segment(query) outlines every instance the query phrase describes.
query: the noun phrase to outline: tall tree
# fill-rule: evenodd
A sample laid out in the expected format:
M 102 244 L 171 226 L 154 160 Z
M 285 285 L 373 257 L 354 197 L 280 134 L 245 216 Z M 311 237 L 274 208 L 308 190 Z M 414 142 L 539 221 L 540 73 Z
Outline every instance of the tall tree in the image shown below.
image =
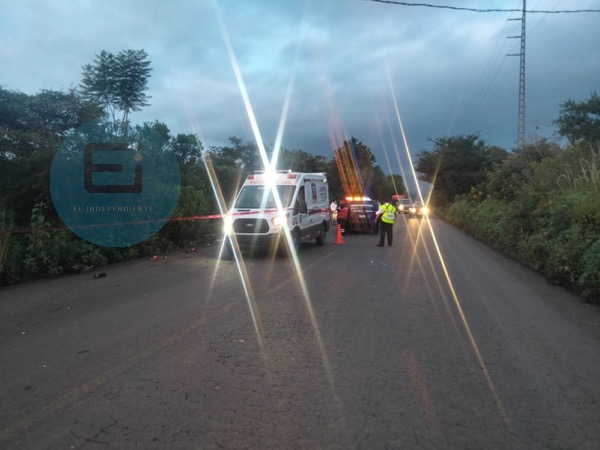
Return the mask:
M 376 199 L 382 201 L 389 200 L 390 195 L 407 195 L 407 193 L 403 178 L 399 175 L 395 174 L 384 176 L 382 171 L 381 174 L 381 180 L 375 184 L 371 196 Z
M 508 154 L 498 151 L 497 147 L 488 148 L 483 140 L 476 134 L 439 138 L 434 141 L 435 147 L 433 151 L 424 151 L 419 155 L 415 169 L 421 174 L 419 179 L 433 184 L 432 202 L 441 206 L 447 206 L 452 203 L 457 195 L 470 193 L 472 187 L 481 187 L 485 181 L 487 172 L 495 163 L 499 163 Z
M 207 162 L 214 170 L 222 196 L 227 205 L 232 202 L 241 184 L 246 177 L 246 175 L 260 167 L 260 163 L 258 155 L 258 149 L 255 143 L 247 141 L 245 143 L 242 139 L 235 137 L 228 138 L 232 146 L 212 147 L 205 155 Z
M 203 146 L 196 135 L 190 134 L 183 134 L 179 133 L 176 137 L 171 139 L 171 144 L 174 153 L 181 166 L 182 165 L 196 164 L 202 159 Z
M 260 159 L 258 155 L 258 149 L 255 143 L 248 141 L 244 142 L 242 139 L 235 137 L 228 138 L 232 146 L 216 147 L 212 147 L 210 151 L 212 160 L 218 165 L 230 165 L 238 168 L 247 173 L 251 172 L 261 167 Z
M 282 149 L 278 159 L 278 166 L 282 169 L 289 169 L 293 171 L 304 172 L 325 172 L 327 168 L 327 162 L 324 156 L 320 155 L 314 155 L 305 151 L 297 149 L 292 150 Z
M 106 116 L 112 118 L 114 123 L 116 120 L 115 113 L 117 100 L 116 99 L 116 87 L 117 83 L 116 64 L 115 56 L 111 53 L 102 50 L 99 56 L 97 54 L 93 64 L 88 64 L 83 67 L 83 78 L 80 86 L 83 96 L 88 100 L 96 102 L 104 108 Z
M 501 163 L 495 165 L 487 174 L 486 193 L 493 198 L 508 201 L 514 201 L 525 186 L 531 183 L 531 179 L 534 173 L 534 166 L 549 158 L 555 158 L 561 151 L 558 145 L 543 139 L 535 143 L 530 143 L 510 154 L 503 159 Z
M 74 89 L 66 93 L 48 90 L 43 90 L 33 96 L 0 88 L 0 181 L 0 210 L 5 207 L 15 211 L 15 221 L 19 223 L 28 219 L 33 205 L 41 201 L 51 204 L 49 189 L 49 171 L 55 151 L 71 131 L 81 125 L 102 116 L 102 111 L 98 106 L 85 101 Z
M 560 117 L 554 122 L 559 126 L 558 134 L 568 139 L 571 144 L 583 141 L 591 143 L 596 143 L 600 142 L 600 96 L 594 91 L 588 100 L 580 102 L 576 102 L 572 100 L 568 100 L 561 105 Z
M 149 105 L 148 101 L 150 97 L 146 95 L 151 69 L 147 53 L 143 50 L 128 50 L 119 52 L 116 56 L 109 52 L 103 51 L 95 57 L 94 64 L 83 65 L 82 80 L 80 86 L 82 93 L 86 99 L 93 101 L 101 105 L 105 110 L 106 116 L 111 118 L 116 123 L 116 111 L 122 111 L 121 125 L 127 127 L 129 116 L 132 111 L 140 111 L 142 107 Z
M 123 111 L 122 123 L 127 123 L 130 111 L 140 111 L 142 107 L 149 105 L 148 100 L 151 98 L 144 93 L 148 88 L 148 81 L 151 69 L 147 53 L 143 50 L 131 50 L 121 51 L 116 57 L 118 80 L 116 87 L 117 101 L 118 108 Z

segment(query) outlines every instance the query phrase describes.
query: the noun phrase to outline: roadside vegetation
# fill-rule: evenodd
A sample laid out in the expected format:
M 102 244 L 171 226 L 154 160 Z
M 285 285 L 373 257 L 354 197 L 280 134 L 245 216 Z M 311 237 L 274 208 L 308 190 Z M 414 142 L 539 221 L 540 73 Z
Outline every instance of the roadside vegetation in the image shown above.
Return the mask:
M 476 136 L 463 136 L 434 140 L 434 150 L 421 153 L 416 169 L 422 173 L 422 179 L 433 183 L 431 202 L 443 217 L 546 277 L 548 281 L 568 288 L 581 295 L 590 302 L 600 304 L 600 99 L 594 92 L 589 100 L 581 102 L 567 101 L 562 106 L 560 117 L 556 121 L 559 135 L 568 139 L 568 145 L 563 149 L 555 143 L 542 140 L 527 145 L 510 153 L 488 146 Z
M 259 168 L 260 158 L 256 144 L 234 137 L 228 139 L 228 145 L 205 148 L 194 134 L 173 134 L 167 125 L 158 120 L 140 125 L 132 124 L 131 119 L 135 112 L 149 106 L 151 98 L 146 93 L 152 68 L 148 56 L 143 50 L 128 50 L 113 54 L 102 50 L 93 62 L 82 67 L 82 84 L 65 92 L 45 90 L 29 95 L 0 86 L 0 286 L 72 272 L 86 271 L 110 263 L 163 254 L 179 248 L 191 248 L 214 242 L 219 236 L 221 228 L 219 198 L 226 205 L 230 204 L 247 174 Z M 165 143 L 163 150 L 174 154 L 180 166 L 181 186 L 178 203 L 170 221 L 150 239 L 130 247 L 104 247 L 89 243 L 75 235 L 65 226 L 54 207 L 50 190 L 51 165 L 58 148 L 75 130 L 92 121 L 97 121 L 114 135 L 143 135 L 149 131 L 160 136 Z M 350 138 L 329 159 L 321 154 L 329 149 L 281 149 L 277 168 L 298 171 L 327 173 L 331 198 L 341 199 L 346 193 L 345 189 L 354 189 L 352 193 L 382 198 L 392 192 L 404 194 L 405 190 L 401 177 L 384 175 L 371 150 L 356 138 Z M 345 165 L 349 161 L 356 161 L 351 175 Z M 349 185 L 347 180 L 350 175 L 354 183 Z
M 206 148 L 194 134 L 173 134 L 161 120 L 134 126 L 130 119 L 135 112 L 150 105 L 151 97 L 146 94 L 151 67 L 144 50 L 127 50 L 114 55 L 103 50 L 90 65 L 83 66 L 81 85 L 64 92 L 44 90 L 32 96 L 0 86 L 0 286 L 66 273 L 86 271 L 106 264 L 166 253 L 175 249 L 205 245 L 219 238 L 221 221 L 219 204 L 228 206 L 248 173 L 260 168 L 257 144 L 234 137 L 228 139 L 228 145 Z M 551 282 L 569 288 L 591 302 L 600 304 L 600 97 L 594 92 L 586 102 L 565 101 L 556 122 L 557 135 L 569 141 L 563 148 L 556 142 L 540 140 L 511 151 L 488 145 L 476 134 L 436 138 L 432 141 L 433 149 L 419 154 L 415 168 L 422 180 L 432 184 L 429 203 L 439 215 L 542 274 Z M 75 130 L 92 121 L 99 121 L 114 134 L 157 133 L 164 139 L 164 150 L 174 154 L 180 166 L 181 186 L 178 203 L 170 221 L 150 239 L 130 247 L 102 247 L 82 240 L 66 227 L 55 210 L 50 192 L 50 168 L 58 148 Z M 331 198 L 339 200 L 349 194 L 384 199 L 391 193 L 407 194 L 402 178 L 397 175 L 385 176 L 369 147 L 353 137 L 333 151 L 330 159 L 322 155 L 329 149 L 280 149 L 278 168 L 327 174 Z

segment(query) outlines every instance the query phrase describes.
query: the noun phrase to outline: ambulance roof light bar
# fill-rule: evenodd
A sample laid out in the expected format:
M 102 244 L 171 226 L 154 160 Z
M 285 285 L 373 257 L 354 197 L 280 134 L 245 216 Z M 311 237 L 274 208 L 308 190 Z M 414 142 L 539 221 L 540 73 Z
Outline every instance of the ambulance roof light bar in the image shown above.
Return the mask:
M 271 171 L 271 173 L 275 173 L 284 174 L 291 173 L 291 170 L 289 169 L 285 169 L 287 170 L 277 170 Z M 265 172 L 265 170 L 256 170 L 255 169 L 254 174 L 264 174 Z
M 296 179 L 297 175 L 290 170 L 288 169 L 286 170 L 280 170 L 270 171 L 269 173 L 273 175 L 278 174 L 287 174 L 287 178 L 290 179 Z M 255 170 L 254 173 L 248 174 L 247 179 L 251 180 L 255 179 L 256 174 L 257 175 L 261 175 L 259 176 L 265 175 L 266 171 L 264 170 Z

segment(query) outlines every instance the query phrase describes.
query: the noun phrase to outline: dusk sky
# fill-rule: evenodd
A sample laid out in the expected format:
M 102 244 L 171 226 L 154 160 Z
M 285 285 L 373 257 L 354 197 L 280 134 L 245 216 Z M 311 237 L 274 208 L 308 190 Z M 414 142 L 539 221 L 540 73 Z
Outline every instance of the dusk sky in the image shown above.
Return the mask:
M 373 150 L 384 171 L 399 173 L 399 164 L 406 165 L 406 151 L 398 119 L 402 121 L 410 154 L 433 149 L 432 138 L 477 133 L 489 144 L 511 150 L 517 145 L 519 57 L 505 55 L 519 52 L 520 42 L 521 23 L 521 12 L 478 12 L 360 0 L 207 0 L 166 2 L 155 0 L 20 0 L 0 0 L 0 86 L 32 95 L 42 89 L 65 90 L 80 84 L 82 68 L 103 50 L 115 53 L 129 49 L 144 49 L 150 57 L 152 70 L 148 93 L 151 105 L 131 116 L 133 123 L 158 120 L 167 124 L 173 133 L 197 133 L 205 147 L 226 145 L 230 136 L 255 141 L 242 93 L 246 92 L 264 143 L 275 143 L 278 128 L 284 122 L 282 146 L 331 157 L 334 148 L 353 135 Z M 526 139 L 556 138 L 554 122 L 565 100 L 586 101 L 600 86 L 600 12 L 560 13 L 538 13 L 534 11 L 600 10 L 599 0 L 528 0 L 526 22 Z M 428 4 L 480 9 L 522 9 L 522 1 L 432 0 Z

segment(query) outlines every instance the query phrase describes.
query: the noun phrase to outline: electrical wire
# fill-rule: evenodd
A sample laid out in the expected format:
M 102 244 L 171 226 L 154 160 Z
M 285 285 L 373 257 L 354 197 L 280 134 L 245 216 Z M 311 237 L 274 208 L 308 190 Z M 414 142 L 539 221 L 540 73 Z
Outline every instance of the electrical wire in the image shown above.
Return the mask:
M 462 7 L 443 5 L 437 5 L 425 3 L 414 3 L 390 0 L 362 0 L 367 1 L 397 5 L 402 6 L 423 7 L 473 12 L 481 13 L 502 12 L 523 12 L 523 9 L 485 9 Z M 566 13 L 581 13 L 600 12 L 600 9 L 580 9 L 576 10 L 526 10 L 525 13 L 557 14 Z

